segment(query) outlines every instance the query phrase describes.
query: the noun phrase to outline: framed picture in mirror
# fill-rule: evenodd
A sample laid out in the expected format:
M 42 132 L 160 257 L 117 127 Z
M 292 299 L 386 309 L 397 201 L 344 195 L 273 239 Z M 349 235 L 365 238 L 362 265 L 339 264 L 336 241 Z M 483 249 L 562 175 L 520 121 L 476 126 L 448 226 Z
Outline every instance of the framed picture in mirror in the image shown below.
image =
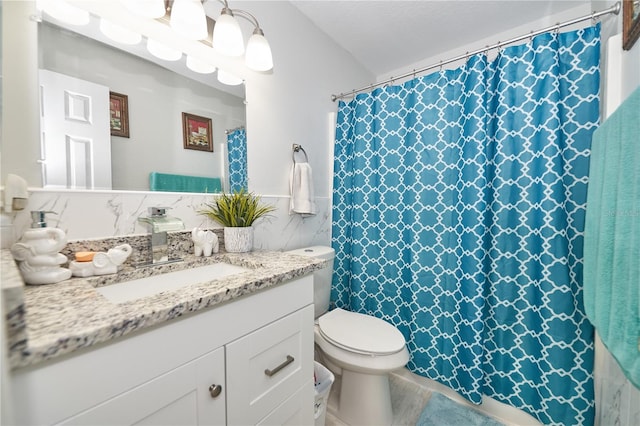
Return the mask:
M 110 127 L 111 135 L 114 136 L 129 138 L 129 128 L 128 105 L 128 96 L 126 95 L 114 92 L 110 92 L 110 104 L 109 108 L 110 114 Z
M 640 0 L 623 0 L 623 50 L 630 50 L 640 36 Z
M 210 118 L 198 116 L 193 114 L 182 112 L 183 126 L 183 143 L 184 149 L 190 149 L 211 152 L 213 152 L 212 133 L 212 121 Z

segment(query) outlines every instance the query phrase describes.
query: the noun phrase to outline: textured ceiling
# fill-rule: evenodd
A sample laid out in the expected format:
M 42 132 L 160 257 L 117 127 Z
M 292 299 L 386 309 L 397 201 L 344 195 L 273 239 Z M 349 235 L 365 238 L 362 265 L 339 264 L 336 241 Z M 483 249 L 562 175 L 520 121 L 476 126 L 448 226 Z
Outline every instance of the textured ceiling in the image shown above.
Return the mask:
M 316 0 L 289 0 L 296 7 L 321 29 L 355 57 L 362 65 L 376 76 L 380 76 L 423 60 L 508 30 L 565 10 L 593 3 L 585 0 L 516 0 L 490 1 L 480 0 L 471 1 L 391 0 L 362 0 L 340 1 Z

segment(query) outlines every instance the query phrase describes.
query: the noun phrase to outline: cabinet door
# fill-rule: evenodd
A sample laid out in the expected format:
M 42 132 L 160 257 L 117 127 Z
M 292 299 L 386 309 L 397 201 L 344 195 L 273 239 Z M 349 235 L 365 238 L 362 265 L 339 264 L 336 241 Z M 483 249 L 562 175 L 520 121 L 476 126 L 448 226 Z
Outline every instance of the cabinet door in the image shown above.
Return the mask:
M 220 348 L 201 357 L 85 411 L 62 422 L 63 425 L 152 425 L 156 426 L 169 425 L 224 425 L 226 416 L 224 348 Z M 213 397 L 209 387 L 219 385 L 221 391 L 218 396 Z
M 310 305 L 228 344 L 226 348 L 227 372 L 229 379 L 227 397 L 227 419 L 229 425 L 254 425 L 266 418 L 269 414 L 295 394 L 299 396 L 289 401 L 287 406 L 308 406 L 310 410 L 301 412 L 312 413 L 304 424 L 313 424 L 313 305 Z M 308 392 L 298 392 L 306 385 Z

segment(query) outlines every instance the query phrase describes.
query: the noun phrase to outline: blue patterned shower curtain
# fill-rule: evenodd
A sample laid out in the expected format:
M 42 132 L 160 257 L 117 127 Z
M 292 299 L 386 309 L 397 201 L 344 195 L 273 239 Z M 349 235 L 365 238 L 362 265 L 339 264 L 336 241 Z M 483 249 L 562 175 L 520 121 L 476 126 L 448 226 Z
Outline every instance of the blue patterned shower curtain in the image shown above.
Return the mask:
M 582 245 L 591 134 L 597 128 L 599 113 L 599 26 L 566 33 L 546 33 L 524 45 L 508 47 L 490 62 L 485 55 L 474 55 L 459 69 L 442 71 L 395 86 L 381 88 L 339 105 L 335 152 L 332 241 L 336 256 L 332 298 L 337 306 L 381 317 L 397 326 L 406 337 L 411 355 L 409 369 L 447 385 L 477 404 L 484 394 L 531 413 L 545 424 L 592 425 L 594 411 L 593 368 L 593 331 L 584 314 L 582 299 Z
M 248 191 L 247 176 L 247 155 L 246 132 L 245 128 L 238 128 L 228 133 L 227 136 L 228 161 L 229 167 L 229 176 L 230 192 L 238 191 L 243 188 Z

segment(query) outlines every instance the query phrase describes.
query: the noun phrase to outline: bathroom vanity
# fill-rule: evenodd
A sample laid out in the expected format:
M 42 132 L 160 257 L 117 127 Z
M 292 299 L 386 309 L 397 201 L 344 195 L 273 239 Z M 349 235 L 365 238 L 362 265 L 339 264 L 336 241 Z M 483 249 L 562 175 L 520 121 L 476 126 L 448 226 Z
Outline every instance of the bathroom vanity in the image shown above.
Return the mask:
M 9 332 L 12 397 L 16 424 L 185 424 L 245 425 L 252 424 L 313 424 L 314 389 L 313 384 L 313 271 L 324 266 L 322 261 L 276 252 L 255 252 L 244 254 L 222 254 L 211 258 L 187 259 L 181 264 L 166 265 L 166 269 L 127 273 L 134 274 L 162 274 L 218 262 L 241 266 L 247 271 L 223 278 L 196 282 L 181 288 L 118 303 L 109 300 L 96 290 L 101 286 L 119 283 L 124 275 L 89 279 L 73 279 L 47 286 L 28 286 L 24 288 L 24 334 L 19 333 L 20 321 L 12 326 L 17 329 Z

